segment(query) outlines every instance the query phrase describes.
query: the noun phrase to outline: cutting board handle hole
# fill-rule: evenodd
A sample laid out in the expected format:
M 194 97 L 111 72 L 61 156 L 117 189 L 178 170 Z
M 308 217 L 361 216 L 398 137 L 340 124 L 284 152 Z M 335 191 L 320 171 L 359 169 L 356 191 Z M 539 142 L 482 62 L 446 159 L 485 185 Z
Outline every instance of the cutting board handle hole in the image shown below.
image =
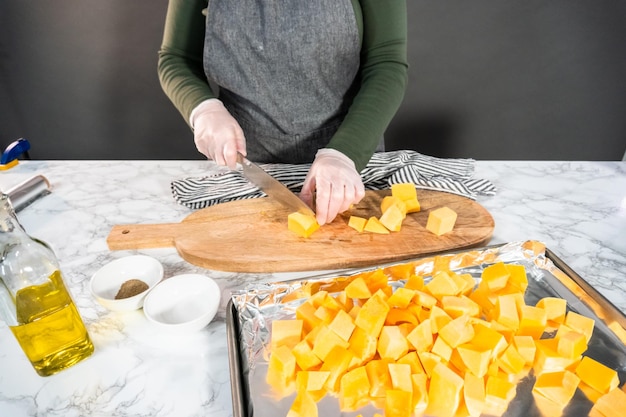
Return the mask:
M 122 234 L 126 234 L 130 233 L 130 230 L 126 229 L 121 232 Z

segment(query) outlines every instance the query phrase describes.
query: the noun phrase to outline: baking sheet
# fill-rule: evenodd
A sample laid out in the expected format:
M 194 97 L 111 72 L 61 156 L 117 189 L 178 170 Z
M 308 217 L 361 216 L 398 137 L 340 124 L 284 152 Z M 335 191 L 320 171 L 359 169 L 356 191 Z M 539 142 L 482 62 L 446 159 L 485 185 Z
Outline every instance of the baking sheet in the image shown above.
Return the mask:
M 621 387 L 626 380 L 626 316 L 621 312 L 541 243 L 533 240 L 489 247 L 478 250 L 462 251 L 397 263 L 353 270 L 344 274 L 321 275 L 295 281 L 254 284 L 233 295 L 227 311 L 228 342 L 234 417 L 265 417 L 286 416 L 296 394 L 278 400 L 265 380 L 268 362 L 271 322 L 276 319 L 295 318 L 295 310 L 309 295 L 325 289 L 331 293 L 341 290 L 353 276 L 365 271 L 409 263 L 417 275 L 423 275 L 426 282 L 437 264 L 446 264 L 457 273 L 471 273 L 477 283 L 484 268 L 499 261 L 524 265 L 527 273 L 529 284 L 525 297 L 527 304 L 534 305 L 541 298 L 549 296 L 561 297 L 567 301 L 568 309 L 595 319 L 596 324 L 588 349 L 585 354 L 618 371 Z M 510 404 L 504 416 L 523 416 L 528 417 L 546 415 L 531 393 L 534 380 L 532 374 L 519 382 L 515 399 Z M 371 416 L 376 412 L 383 412 L 370 405 L 354 412 L 341 412 L 336 397 L 327 396 L 318 403 L 319 415 L 328 417 Z M 587 414 L 592 405 L 579 388 L 570 403 L 563 411 L 562 416 L 578 416 Z M 392 282 L 392 286 L 401 286 L 405 283 L 401 280 Z

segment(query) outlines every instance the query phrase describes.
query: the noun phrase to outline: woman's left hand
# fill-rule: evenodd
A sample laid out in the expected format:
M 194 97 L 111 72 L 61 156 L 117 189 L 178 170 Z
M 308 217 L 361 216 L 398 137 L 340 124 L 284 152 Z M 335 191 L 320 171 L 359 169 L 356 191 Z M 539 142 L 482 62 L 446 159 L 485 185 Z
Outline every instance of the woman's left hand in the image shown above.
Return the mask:
M 300 195 L 301 199 L 312 208 L 314 192 L 315 194 L 315 203 L 316 219 L 319 225 L 332 222 L 338 214 L 348 210 L 350 206 L 359 202 L 365 196 L 364 188 L 360 174 L 356 170 L 354 162 L 342 153 L 334 149 L 326 148 L 318 151 L 305 180 Z

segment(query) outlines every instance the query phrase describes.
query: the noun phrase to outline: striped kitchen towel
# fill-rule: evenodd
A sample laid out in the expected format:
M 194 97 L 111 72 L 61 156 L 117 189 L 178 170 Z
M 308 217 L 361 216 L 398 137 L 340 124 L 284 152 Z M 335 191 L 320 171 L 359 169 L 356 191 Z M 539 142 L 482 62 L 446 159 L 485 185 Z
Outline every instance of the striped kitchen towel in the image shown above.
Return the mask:
M 432 157 L 408 150 L 395 151 L 375 153 L 361 174 L 365 189 L 378 190 L 390 188 L 391 184 L 411 182 L 415 184 L 416 188 L 448 192 L 474 199 L 479 195 L 495 195 L 496 188 L 489 180 L 472 178 L 475 160 L 471 159 L 445 159 Z M 171 187 L 174 198 L 178 203 L 193 209 L 199 209 L 228 201 L 264 197 L 265 193 L 246 179 L 240 171 L 223 171 L 211 176 L 187 178 L 172 181 Z M 262 164 L 261 166 L 271 175 L 295 193 L 300 191 L 311 164 Z

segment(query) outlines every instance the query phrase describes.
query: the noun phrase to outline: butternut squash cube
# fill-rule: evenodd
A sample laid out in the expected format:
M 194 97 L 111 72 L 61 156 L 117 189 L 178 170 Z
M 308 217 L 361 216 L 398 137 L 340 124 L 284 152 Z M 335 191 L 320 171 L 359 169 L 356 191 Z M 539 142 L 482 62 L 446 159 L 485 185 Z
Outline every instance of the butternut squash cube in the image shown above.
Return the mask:
M 346 350 L 350 344 L 325 325 L 321 325 L 320 330 L 313 344 L 313 353 L 323 361 L 326 361 L 331 352 L 337 347 Z
M 510 401 L 515 397 L 516 385 L 503 377 L 497 376 L 488 376 L 485 389 L 486 404 L 489 412 L 499 410 L 505 411 Z
M 297 364 L 301 369 L 306 371 L 314 368 L 319 366 L 322 362 L 314 353 L 307 340 L 302 340 L 291 350 L 294 356 Z
M 515 335 L 512 341 L 517 350 L 524 359 L 526 365 L 532 365 L 534 361 L 535 357 L 536 347 L 534 340 L 532 336 L 525 336 Z
M 601 363 L 585 355 L 575 370 L 576 375 L 585 383 L 601 393 L 605 394 L 619 386 L 619 377 L 616 371 Z
M 310 237 L 320 227 L 316 220 L 315 216 L 308 215 L 298 212 L 293 212 L 288 215 L 288 229 L 300 236 L 306 238 Z
M 286 346 L 291 349 L 302 340 L 303 322 L 302 320 L 297 320 L 287 319 L 285 320 L 276 320 L 272 321 L 271 330 L 271 348 L 274 349 L 280 346 Z
M 564 323 L 568 327 L 585 335 L 587 343 L 588 343 L 592 336 L 595 323 L 594 319 L 586 317 L 570 310 L 566 315 Z
M 271 351 L 266 377 L 266 381 L 280 396 L 287 396 L 295 387 L 295 380 L 296 360 L 290 349 L 286 346 L 280 345 Z
M 403 390 L 401 391 L 412 392 L 411 366 L 408 364 L 389 363 L 388 367 L 392 385 L 392 389 Z
M 417 198 L 413 199 L 410 199 L 404 200 L 404 202 L 406 206 L 406 213 L 413 213 L 421 211 L 421 206 Z
M 297 371 L 296 383 L 299 389 L 304 391 L 317 392 L 324 390 L 324 386 L 331 372 L 325 371 Z
M 430 351 L 434 342 L 432 329 L 430 319 L 426 319 L 417 325 L 406 337 L 408 341 L 415 349 L 418 353 L 423 352 Z
M 560 355 L 557 350 L 558 348 L 558 340 L 554 339 L 542 339 L 538 340 L 535 340 L 536 349 L 535 360 L 533 367 L 537 374 L 547 372 L 552 372 L 563 371 L 572 365 L 577 362 L 578 358 L 567 358 Z
M 482 271 L 481 278 L 482 282 L 486 284 L 490 291 L 495 292 L 504 288 L 508 282 L 510 273 L 506 266 L 503 262 L 499 262 L 488 266 Z
M 388 298 L 387 303 L 392 307 L 407 308 L 412 299 L 415 295 L 415 291 L 402 287 L 400 287 L 394 291 L 394 293 Z
M 411 351 L 396 361 L 397 364 L 408 364 L 410 367 L 410 374 L 426 373 L 422 366 L 416 351 Z
M 354 279 L 348 284 L 344 290 L 348 298 L 366 299 L 371 297 L 372 293 L 369 288 L 364 278 L 359 276 Z
M 349 341 L 349 348 L 355 358 L 359 360 L 358 365 L 362 364 L 370 360 L 375 356 L 377 348 L 378 339 L 359 327 L 355 327 Z
M 377 350 L 381 358 L 395 360 L 408 353 L 409 346 L 407 340 L 402 334 L 398 326 L 383 326 L 379 336 Z
M 412 412 L 412 393 L 395 389 L 391 389 L 386 392 L 384 407 L 384 417 L 410 417 Z
M 560 330 L 567 328 L 563 324 L 559 329 L 555 338 L 558 340 L 557 347 L 557 352 L 562 356 L 573 359 L 579 358 L 587 349 L 588 346 L 585 335 L 576 331 L 570 330 Z
M 441 303 L 442 307 L 450 317 L 454 319 L 464 315 L 472 317 L 477 317 L 481 314 L 481 309 L 479 305 L 465 295 L 459 296 L 442 296 Z
M 407 209 L 405 202 L 399 198 L 395 196 L 386 196 L 382 199 L 380 209 L 381 209 L 381 213 L 385 213 L 391 206 L 396 206 L 399 211 L 402 215 L 403 220 L 406 217 Z
M 528 335 L 537 339 L 541 337 L 547 325 L 547 318 L 546 311 L 542 308 L 525 305 L 521 307 L 521 311 L 519 323 L 519 328 L 517 332 L 518 335 Z
M 433 373 L 435 368 L 438 364 L 442 364 L 444 362 L 440 356 L 428 351 L 424 352 L 417 352 L 418 356 L 423 367 L 425 371 L 429 378 L 432 378 Z
M 426 229 L 438 236 L 448 233 L 452 231 L 456 222 L 457 217 L 457 213 L 451 209 L 445 206 L 440 208 L 430 211 L 427 222 Z
M 339 310 L 334 318 L 328 327 L 340 337 L 347 342 L 348 342 L 354 330 L 355 326 L 353 319 L 343 310 Z
M 626 408 L 626 392 L 619 389 L 613 389 L 606 394 L 599 398 L 590 411 L 599 413 L 605 417 L 622 417 Z
M 516 375 L 520 373 L 523 369 L 525 365 L 525 360 L 523 356 L 519 353 L 513 344 L 510 344 L 505 350 L 502 354 L 497 360 L 498 365 L 504 372 L 509 374 Z
M 318 417 L 318 411 L 317 404 L 312 397 L 307 391 L 302 392 L 298 392 L 287 414 L 287 417 Z
M 437 299 L 433 296 L 427 293 L 420 290 L 415 290 L 415 301 L 418 305 L 423 307 L 427 309 L 430 309 L 434 307 L 437 303 Z
M 361 366 L 347 372 L 341 377 L 339 395 L 340 409 L 343 411 L 353 411 L 367 404 L 369 401 L 370 384 L 365 366 Z
M 370 384 L 370 388 L 369 395 L 372 397 L 385 397 L 386 391 L 392 388 L 391 379 L 388 366 L 389 362 L 384 360 L 377 359 L 367 362 L 365 367 Z
M 315 316 L 316 307 L 309 301 L 307 301 L 300 305 L 296 310 L 296 319 L 303 321 L 303 330 L 308 333 L 313 329 L 323 322 L 319 318 Z
M 422 415 L 427 407 L 428 403 L 428 376 L 424 373 L 420 374 L 412 374 L 411 377 L 413 385 L 412 388 L 413 398 L 412 402 L 413 408 L 415 415 Z
M 414 325 L 418 325 L 418 318 L 411 310 L 407 309 L 396 308 L 392 308 L 388 313 L 385 321 L 385 325 L 397 325 L 407 323 Z
M 391 232 L 375 217 L 373 216 L 368 219 L 364 228 L 364 231 L 380 234 L 388 234 Z
M 554 297 L 544 297 L 537 302 L 536 307 L 543 308 L 546 312 L 547 320 L 557 323 L 563 323 L 565 318 L 566 312 L 567 302 L 565 299 Z
M 367 222 L 367 219 L 357 216 L 350 216 L 348 223 L 348 226 L 356 230 L 357 232 L 362 233 L 364 230 L 365 226 Z
M 495 307 L 493 311 L 493 319 L 497 322 L 507 327 L 512 330 L 518 330 L 520 322 L 514 294 L 499 295 L 496 300 Z
M 389 312 L 390 308 L 386 302 L 378 292 L 365 302 L 357 314 L 355 321 L 356 326 L 360 327 L 373 337 L 378 337 L 384 325 L 387 313 Z
M 334 318 L 337 312 L 337 311 L 329 308 L 323 305 L 320 305 L 316 310 L 314 314 L 314 316 L 320 320 L 322 324 L 329 324 Z
M 471 342 L 474 345 L 489 351 L 491 352 L 491 358 L 494 360 L 505 350 L 508 344 L 504 336 L 491 328 L 481 324 L 474 324 L 475 335 Z
M 506 284 L 510 285 L 518 291 L 521 292 L 525 292 L 528 286 L 528 279 L 526 273 L 525 267 L 523 265 L 511 264 L 505 264 L 505 267 L 509 273 L 509 278 Z
M 463 397 L 466 410 L 471 417 L 477 417 L 481 415 L 485 406 L 485 383 L 483 378 L 470 373 L 466 373 L 464 379 Z
M 380 223 L 387 229 L 390 231 L 395 231 L 397 232 L 401 230 L 402 223 L 406 215 L 398 206 L 394 204 L 388 207 L 379 218 Z
M 337 392 L 339 388 L 340 377 L 347 371 L 351 363 L 352 363 L 353 355 L 350 350 L 345 349 L 339 346 L 335 346 L 320 368 L 319 370 L 329 372 L 328 380 L 326 380 L 324 388 L 331 392 Z
M 462 378 L 444 364 L 440 363 L 434 367 L 430 382 L 429 391 L 429 403 L 426 409 L 426 414 L 435 415 L 440 417 L 449 416 L 454 416 L 459 406 L 464 382 Z
M 450 361 L 453 349 L 441 336 L 435 338 L 431 352 L 441 357 L 444 363 Z
M 439 331 L 439 337 L 445 341 L 450 347 L 455 348 L 460 345 L 468 342 L 473 339 L 475 334 L 473 326 L 469 322 L 469 315 L 461 315 L 444 326 Z
M 492 358 L 492 351 L 484 347 L 477 346 L 471 343 L 461 345 L 456 348 L 456 352 L 460 357 L 467 371 L 477 377 L 481 378 L 486 375 Z
M 391 185 L 391 192 L 393 196 L 403 201 L 413 199 L 417 199 L 417 194 L 415 184 L 411 183 L 398 183 Z
M 430 282 L 425 285 L 425 290 L 432 295 L 438 299 L 440 299 L 444 296 L 455 296 L 459 294 L 461 289 L 459 287 L 455 279 L 448 273 L 444 271 L 439 271 L 434 274 Z
M 565 370 L 551 373 L 543 373 L 537 376 L 533 391 L 556 403 L 558 405 L 565 407 L 573 397 L 580 381 L 579 377 L 572 372 Z

